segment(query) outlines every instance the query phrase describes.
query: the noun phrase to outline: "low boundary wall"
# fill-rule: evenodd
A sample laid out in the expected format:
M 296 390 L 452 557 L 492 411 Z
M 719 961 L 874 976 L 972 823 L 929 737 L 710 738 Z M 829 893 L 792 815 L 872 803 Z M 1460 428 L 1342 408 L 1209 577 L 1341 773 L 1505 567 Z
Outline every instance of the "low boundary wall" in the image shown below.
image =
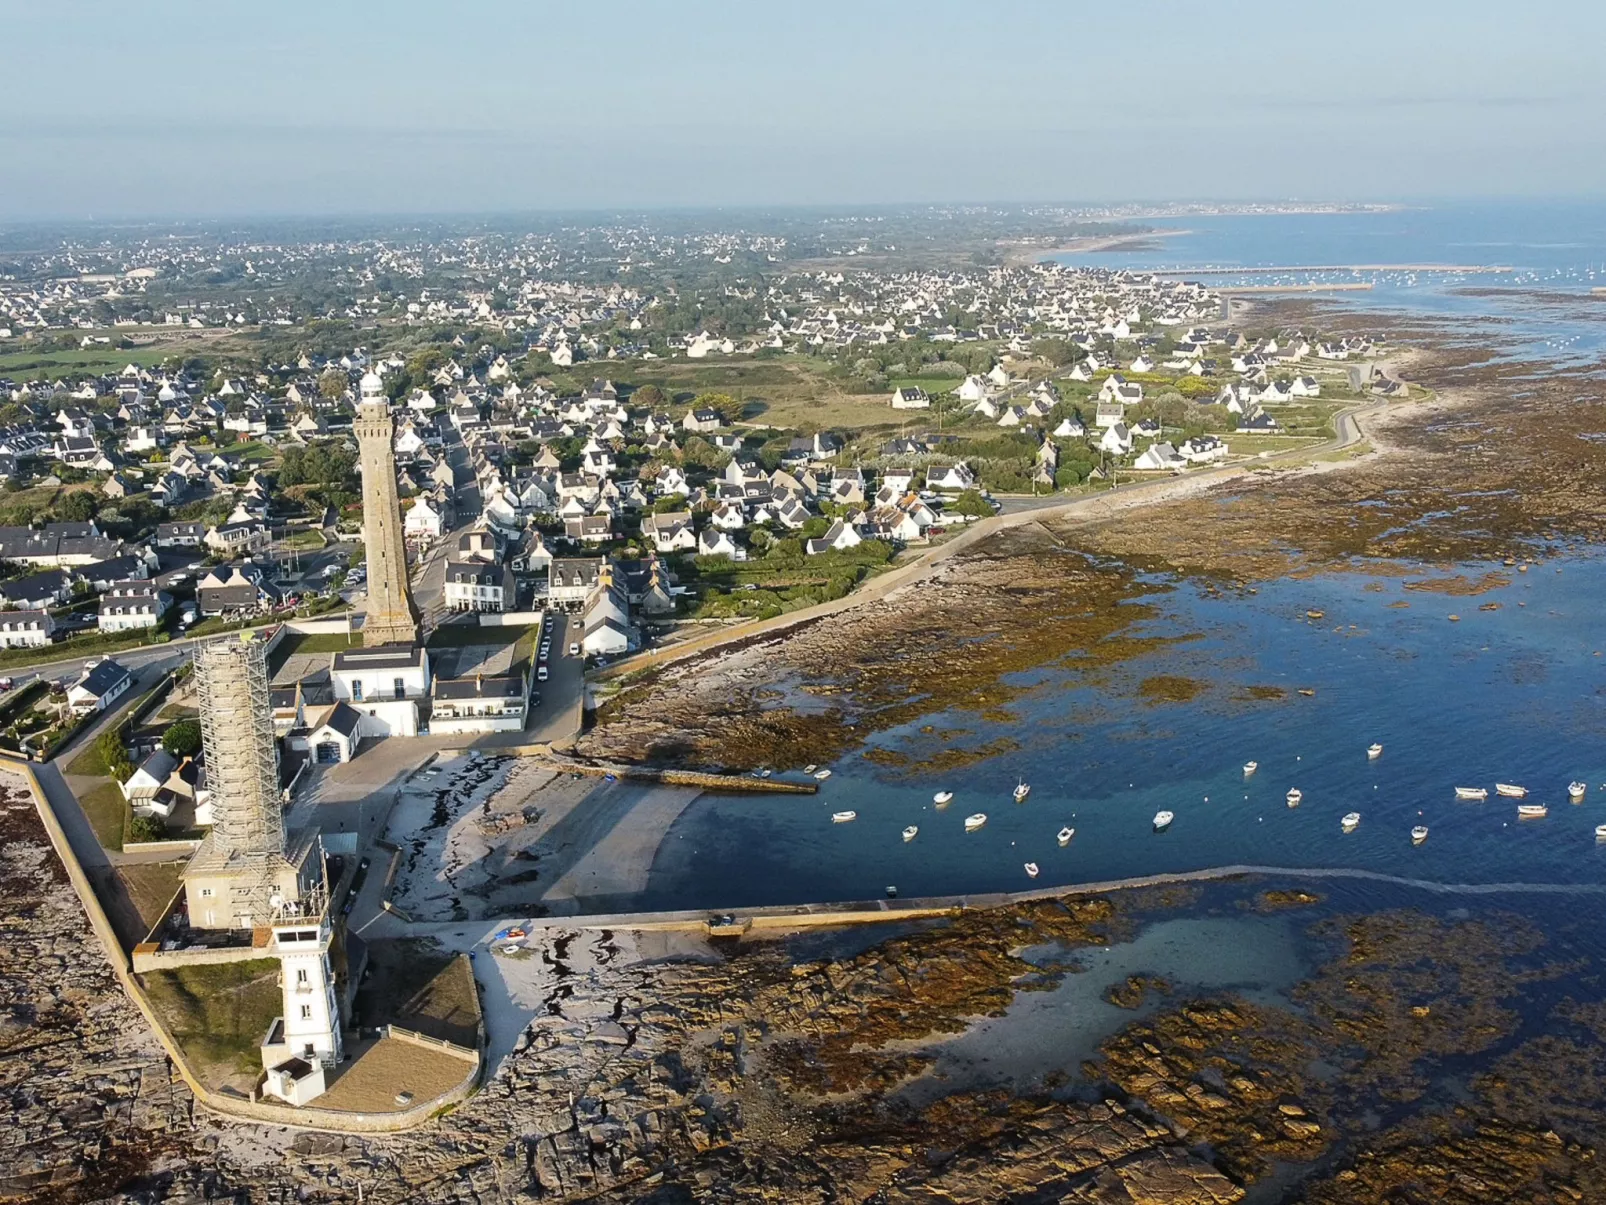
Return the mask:
M 462 1082 L 446 1093 L 397 1113 L 353 1113 L 317 1108 L 274 1105 L 215 1092 L 199 1081 L 187 1063 L 181 1047 L 160 1018 L 137 979 L 106 914 L 30 764 L 0 750 L 0 769 L 23 777 L 34 798 L 36 810 L 111 967 L 125 993 L 142 1015 L 198 1104 L 223 1117 L 280 1126 L 345 1133 L 381 1133 L 413 1129 L 469 1097 L 478 1088 L 484 1068 L 484 1056 L 476 1050 Z

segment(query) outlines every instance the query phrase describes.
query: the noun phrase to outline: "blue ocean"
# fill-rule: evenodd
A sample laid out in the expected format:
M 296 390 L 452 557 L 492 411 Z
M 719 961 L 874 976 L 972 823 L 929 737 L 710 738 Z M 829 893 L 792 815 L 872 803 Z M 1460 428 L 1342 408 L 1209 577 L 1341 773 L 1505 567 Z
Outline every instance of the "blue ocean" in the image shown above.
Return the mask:
M 1145 701 L 1135 689 L 1101 690 L 1049 665 L 1021 677 L 1010 721 L 993 724 L 974 714 L 934 714 L 869 740 L 897 751 L 916 745 L 920 725 L 968 729 L 975 744 L 1008 735 L 1020 749 L 939 777 L 883 768 L 854 754 L 834 766 L 817 799 L 704 795 L 679 818 L 657 856 L 642 907 L 727 907 L 878 898 L 891 886 L 903 897 L 984 893 L 1080 884 L 1236 865 L 1351 870 L 1438 885 L 1594 884 L 1606 877 L 1606 846 L 1594 833 L 1606 817 L 1606 636 L 1597 600 L 1606 593 L 1606 559 L 1588 548 L 1519 573 L 1495 564 L 1459 566 L 1471 578 L 1502 570 L 1511 583 L 1471 599 L 1406 589 L 1395 565 L 1266 584 L 1255 595 L 1223 595 L 1183 579 L 1163 581 L 1141 635 L 1203 637 L 1161 648 L 1126 668 L 1134 679 L 1171 674 L 1205 684 L 1190 702 Z M 1510 274 L 1370 271 L 1373 291 L 1337 295 L 1343 308 L 1382 307 L 1486 327 L 1503 355 L 1557 359 L 1592 356 L 1606 345 L 1606 302 L 1588 291 L 1606 276 L 1606 205 L 1411 209 L 1371 214 L 1192 218 L 1146 250 L 1084 257 L 1086 262 L 1138 268 L 1416 263 L 1511 266 Z M 1519 821 L 1515 800 L 1496 795 L 1496 782 L 1524 786 L 1549 815 Z M 1484 802 L 1457 801 L 1456 786 L 1487 789 Z M 1247 687 L 1279 688 L 1281 699 L 1247 700 Z M 1160 809 L 1176 814 L 1168 831 L 1152 830 Z M 985 812 L 985 827 L 966 833 L 964 817 Z M 1588 784 L 1582 803 L 1568 801 L 1572 780 Z M 857 820 L 833 825 L 831 812 L 852 809 Z M 1024 804 L 1011 799 L 1017 781 L 1032 787 Z M 1352 833 L 1339 824 L 1349 811 L 1362 817 Z M 944 809 L 932 802 L 939 789 L 955 795 Z M 1062 847 L 1055 836 L 1065 826 L 1076 834 Z

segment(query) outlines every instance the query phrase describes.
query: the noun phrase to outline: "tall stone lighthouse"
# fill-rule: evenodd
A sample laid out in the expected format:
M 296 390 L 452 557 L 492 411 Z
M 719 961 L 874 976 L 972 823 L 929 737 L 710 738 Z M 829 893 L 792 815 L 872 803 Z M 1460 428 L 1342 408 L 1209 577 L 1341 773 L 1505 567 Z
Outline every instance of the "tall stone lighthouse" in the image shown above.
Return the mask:
M 419 622 L 408 589 L 407 566 L 393 448 L 394 423 L 380 377 L 371 370 L 361 379 L 359 404 L 353 429 L 359 446 L 363 493 L 364 535 L 368 581 L 367 611 L 362 631 L 364 648 L 385 645 L 414 645 L 418 642 Z

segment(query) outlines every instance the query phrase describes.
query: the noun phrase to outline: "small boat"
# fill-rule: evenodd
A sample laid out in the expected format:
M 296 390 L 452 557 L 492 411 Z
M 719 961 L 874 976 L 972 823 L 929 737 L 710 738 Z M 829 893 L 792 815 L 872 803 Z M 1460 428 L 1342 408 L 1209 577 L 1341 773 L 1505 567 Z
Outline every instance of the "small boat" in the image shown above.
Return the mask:
M 1296 693 L 1305 697 L 1314 697 L 1316 693 L 1315 689 L 1307 688 L 1299 688 Z
M 1245 777 L 1252 776 L 1258 769 L 1258 762 L 1252 760 L 1245 763 L 1243 767 L 1243 773 Z
M 1517 807 L 1517 812 L 1520 819 L 1528 819 L 1543 818 L 1548 815 L 1548 806 L 1543 804 L 1522 804 Z
M 1318 620 L 1325 618 L 1325 612 L 1317 609 L 1311 609 L 1306 612 L 1307 619 Z
M 813 777 L 817 780 L 823 781 L 827 779 L 831 776 L 832 771 L 826 767 L 813 772 Z
M 1360 824 L 1361 817 L 1359 812 L 1349 812 L 1341 820 L 1342 831 L 1351 832 Z
M 1455 798 L 1463 800 L 1483 800 L 1487 798 L 1488 792 L 1486 788 L 1455 787 Z
M 975 813 L 965 818 L 964 825 L 965 832 L 972 832 L 978 830 L 986 824 L 987 820 L 987 816 L 983 813 Z
M 817 767 L 816 764 L 810 763 L 803 768 L 803 772 L 807 774 L 813 774 Z
M 906 827 L 902 831 L 902 838 L 905 843 L 912 841 L 918 834 L 918 826 L 911 825 Z
M 1302 791 L 1298 788 L 1294 788 L 1289 790 L 1286 796 L 1286 800 L 1288 808 L 1297 808 L 1302 801 L 1303 797 Z
M 936 792 L 933 797 L 933 802 L 939 806 L 949 804 L 953 798 L 953 792 L 944 790 Z
M 1412 828 L 1411 833 L 1411 837 L 1413 844 L 1419 844 L 1426 840 L 1429 831 L 1426 825 L 1419 825 Z
M 1520 799 L 1525 798 L 1528 792 L 1526 788 L 1512 784 L 1496 783 L 1496 793 L 1501 796 Z
M 760 778 L 765 779 L 771 778 L 772 770 L 768 768 L 760 770 L 759 774 Z
M 1368 759 L 1375 759 L 1381 756 L 1383 749 L 1383 745 L 1379 743 L 1372 743 L 1367 750 Z
M 1016 803 L 1024 802 L 1030 794 L 1031 787 L 1023 781 L 1020 781 L 1013 792 L 1013 797 Z
M 1596 825 L 1595 834 L 1598 840 L 1606 840 L 1606 824 Z
M 1581 781 L 1572 781 L 1568 787 L 1568 794 L 1570 799 L 1575 802 L 1581 801 L 1586 793 L 1587 787 L 1585 783 Z
M 1024 864 L 1024 868 L 1029 877 L 1034 878 L 1038 877 L 1040 870 L 1039 866 L 1033 862 L 1028 862 Z
M 855 820 L 857 815 L 856 811 L 850 810 L 832 813 L 832 821 L 834 824 L 847 823 Z
M 1058 844 L 1062 847 L 1067 846 L 1074 836 L 1075 830 L 1069 827 L 1064 827 L 1057 833 L 1057 838 Z
M 1167 810 L 1162 810 L 1157 812 L 1153 819 L 1153 827 L 1155 831 L 1162 831 L 1168 828 L 1174 820 L 1174 812 Z
M 898 888 L 894 885 L 888 885 L 885 890 L 886 896 L 890 899 L 897 898 L 898 894 Z

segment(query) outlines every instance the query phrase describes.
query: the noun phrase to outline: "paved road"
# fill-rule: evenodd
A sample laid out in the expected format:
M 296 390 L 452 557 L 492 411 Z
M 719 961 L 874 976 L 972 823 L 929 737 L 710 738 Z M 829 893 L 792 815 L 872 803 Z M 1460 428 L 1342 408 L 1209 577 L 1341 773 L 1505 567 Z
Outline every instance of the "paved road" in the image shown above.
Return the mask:
M 706 652 L 729 643 L 784 630 L 798 624 L 864 605 L 928 574 L 934 566 L 999 531 L 1047 517 L 1062 517 L 1086 511 L 1091 517 L 1112 508 L 1112 499 L 1153 494 L 1157 500 L 1180 488 L 1227 480 L 1264 466 L 1282 464 L 1349 447 L 1364 436 L 1360 420 L 1391 405 L 1387 400 L 1361 404 L 1335 413 L 1335 436 L 1328 441 L 1246 461 L 1194 470 L 1184 475 L 1133 482 L 1067 501 L 1062 495 L 1015 499 L 1000 513 L 971 524 L 965 531 L 868 582 L 845 597 L 766 620 L 752 621 L 725 628 L 660 649 L 649 649 L 593 672 L 592 680 L 602 681 Z

